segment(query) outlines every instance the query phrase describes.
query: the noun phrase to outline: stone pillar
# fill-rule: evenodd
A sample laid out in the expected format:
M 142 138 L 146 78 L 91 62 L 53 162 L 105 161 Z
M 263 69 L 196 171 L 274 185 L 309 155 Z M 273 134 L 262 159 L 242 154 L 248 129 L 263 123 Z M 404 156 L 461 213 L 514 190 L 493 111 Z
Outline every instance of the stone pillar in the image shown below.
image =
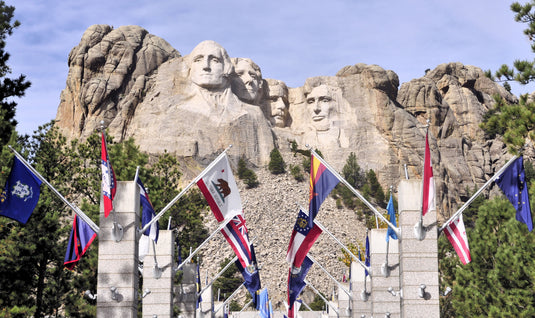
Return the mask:
M 123 228 L 123 239 L 117 243 L 112 234 L 113 218 L 113 212 L 106 218 L 104 217 L 102 199 L 100 210 L 100 228 L 98 236 L 99 245 L 97 291 L 97 317 L 106 318 L 106 317 L 137 318 L 138 288 L 138 247 L 136 237 L 136 232 L 139 225 L 139 190 L 135 182 L 131 181 L 125 182 L 117 182 L 117 191 L 114 201 L 114 205 L 117 216 L 117 221 Z
M 423 317 L 428 318 L 440 317 L 439 303 L 438 254 L 437 235 L 437 217 L 436 210 L 430 211 L 423 217 L 423 225 L 426 229 L 424 240 L 417 240 L 415 232 L 415 225 L 419 222 L 422 198 L 421 181 L 417 180 L 402 180 L 399 185 L 399 203 L 401 234 L 402 238 L 400 242 L 400 279 L 403 295 L 401 307 L 402 317 L 411 318 Z M 425 284 L 425 289 L 422 294 L 419 288 Z
M 143 317 L 152 318 L 154 314 L 159 318 L 169 318 L 173 317 L 173 294 L 174 262 L 174 231 L 160 230 L 157 244 L 155 244 L 156 254 L 156 260 L 160 269 L 161 277 L 155 276 L 154 252 L 151 241 L 148 254 L 144 257 L 143 283 L 142 295 L 150 291 L 151 292 L 142 298 L 142 307 Z
M 363 301 L 362 297 L 362 293 L 364 290 L 364 280 L 367 279 L 366 283 L 368 294 L 371 289 L 371 281 L 368 275 L 365 279 L 365 273 L 364 269 L 361 264 L 354 261 L 351 265 L 351 287 L 353 296 L 352 309 L 352 317 L 356 317 L 359 318 L 365 315 L 365 317 L 371 317 L 372 313 L 372 302 L 370 296 L 367 301 Z
M 183 317 L 195 317 L 196 309 L 196 280 L 197 264 L 193 263 L 187 263 L 181 268 L 182 272 L 182 279 L 180 284 L 175 287 L 176 302 Z
M 400 317 L 401 296 L 400 292 L 399 267 L 399 240 L 390 239 L 388 246 L 388 270 L 385 265 L 387 244 L 386 239 L 387 229 L 371 229 L 370 242 L 372 277 L 372 289 L 370 297 L 373 305 L 373 317 L 385 317 L 386 313 L 390 313 L 390 318 Z
M 202 313 L 202 317 L 207 317 L 211 318 L 214 307 L 213 297 L 212 292 L 212 285 L 211 285 L 201 294 L 202 300 L 202 301 L 200 305 L 200 312 Z M 202 285 L 202 289 L 203 288 L 207 287 L 204 285 Z
M 339 317 L 351 317 L 351 309 L 350 298 L 348 294 L 339 286 L 338 289 L 338 303 Z M 349 285 L 351 284 L 345 283 L 341 283 L 340 285 L 347 291 L 349 291 Z

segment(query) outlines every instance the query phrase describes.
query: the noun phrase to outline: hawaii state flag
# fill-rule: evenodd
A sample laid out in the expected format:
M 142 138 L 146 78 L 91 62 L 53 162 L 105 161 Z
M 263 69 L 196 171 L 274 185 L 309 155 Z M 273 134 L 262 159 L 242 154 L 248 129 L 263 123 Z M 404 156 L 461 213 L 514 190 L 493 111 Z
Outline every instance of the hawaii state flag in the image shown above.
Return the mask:
M 471 258 L 469 248 L 468 241 L 464 224 L 461 213 L 456 219 L 451 221 L 444 229 L 446 236 L 454 248 L 460 259 L 464 266 L 471 261 Z
M 41 180 L 33 173 L 16 157 L 14 157 L 11 171 L 6 183 L 3 191 L 0 195 L 0 215 L 10 218 L 24 224 L 26 224 L 37 204 L 39 199 Z
M 116 190 L 116 179 L 115 174 L 108 156 L 105 135 L 102 131 L 101 144 L 101 159 L 102 181 L 102 191 L 104 207 L 104 214 L 106 218 L 109 216 L 111 210 L 113 210 L 113 200 L 115 196 Z
M 322 163 L 321 158 L 317 157 L 313 154 L 311 155 L 310 172 L 310 188 L 309 211 L 309 221 L 311 225 L 319 210 L 321 205 L 329 194 L 339 182 L 339 179 Z
M 299 268 L 292 267 L 289 269 L 288 282 L 288 318 L 294 318 L 294 303 L 306 285 L 304 281 L 307 274 L 309 270 L 313 263 L 311 259 L 306 256 Z
M 197 183 L 199 188 L 208 202 L 211 209 L 218 222 L 222 222 L 224 220 L 242 213 L 242 204 L 236 183 L 229 164 L 228 158 L 225 153 L 221 158 Z
M 425 147 L 424 160 L 423 185 L 422 208 L 422 215 L 424 215 L 429 211 L 435 209 L 435 188 L 433 176 L 432 165 L 428 140 L 428 134 L 426 133 Z
M 72 271 L 78 263 L 81 258 L 85 253 L 97 235 L 89 225 L 81 219 L 75 214 L 73 222 L 73 226 L 70 235 L 67 249 L 64 261 L 64 266 Z
M 514 161 L 495 181 L 509 200 L 513 205 L 516 211 L 516 219 L 521 222 L 526 224 L 530 233 L 533 228 L 528 191 L 523 163 L 523 157 L 521 156 Z
M 300 267 L 310 249 L 319 236 L 323 231 L 315 224 L 311 227 L 308 221 L 309 217 L 306 213 L 300 210 L 291 236 L 286 258 L 287 262 L 292 266 L 297 268 Z
M 251 265 L 254 261 L 254 255 L 251 249 L 251 244 L 248 237 L 248 232 L 243 215 L 240 214 L 233 217 L 231 221 L 224 227 L 221 230 L 221 232 L 234 251 L 242 267 L 246 268 Z

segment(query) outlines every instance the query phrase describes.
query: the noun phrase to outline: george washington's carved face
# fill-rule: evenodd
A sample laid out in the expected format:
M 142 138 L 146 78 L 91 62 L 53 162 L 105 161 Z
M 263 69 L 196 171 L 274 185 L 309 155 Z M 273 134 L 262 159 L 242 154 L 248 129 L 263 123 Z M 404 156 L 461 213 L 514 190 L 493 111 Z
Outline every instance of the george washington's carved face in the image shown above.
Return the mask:
M 214 41 L 204 41 L 194 48 L 190 55 L 191 59 L 190 78 L 192 82 L 201 87 L 209 89 L 216 89 L 224 87 L 227 83 L 227 78 L 225 72 L 225 59 L 223 55 L 223 48 L 218 46 Z

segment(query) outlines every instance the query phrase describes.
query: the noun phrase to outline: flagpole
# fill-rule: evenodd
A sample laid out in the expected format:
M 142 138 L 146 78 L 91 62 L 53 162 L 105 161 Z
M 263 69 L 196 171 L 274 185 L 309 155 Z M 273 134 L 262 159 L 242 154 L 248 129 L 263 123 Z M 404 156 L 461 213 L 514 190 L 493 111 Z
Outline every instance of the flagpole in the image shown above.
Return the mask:
M 429 125 L 430 121 L 431 120 L 427 119 L 426 129 L 426 133 L 424 149 L 424 153 L 423 168 L 422 175 L 421 192 L 420 215 L 418 223 L 416 224 L 414 229 L 416 237 L 420 240 L 423 240 L 425 236 L 425 232 L 423 226 L 423 212 L 424 188 L 424 184 L 426 177 L 425 173 L 426 151 L 428 143 L 428 132 L 430 124 Z
M 93 231 L 97 234 L 99 233 L 99 227 L 84 213 L 76 206 L 71 203 L 65 198 L 36 170 L 14 149 L 9 144 L 8 146 L 9 148 L 22 163 L 33 173 L 44 183 L 49 187 L 51 191 L 55 194 L 68 206 L 85 222 L 90 226 Z
M 330 303 L 333 303 L 324 298 L 318 290 L 310 283 L 305 279 L 304 281 L 307 285 L 308 286 L 327 304 L 335 311 L 337 315 L 339 315 L 339 311 Z
M 237 293 L 241 288 L 243 285 L 244 287 L 245 282 L 244 282 L 224 301 L 222 305 L 219 306 L 217 310 L 214 311 L 214 315 L 216 313 L 228 303 Z
M 367 266 L 357 257 L 342 243 L 327 229 L 316 219 L 314 219 L 314 223 L 321 229 L 334 239 L 344 250 L 345 251 L 354 259 L 358 261 L 363 268 L 369 272 L 369 273 L 371 277 L 371 268 Z
M 159 220 L 163 214 L 175 204 L 185 193 L 187 191 L 195 184 L 209 171 L 217 164 L 219 160 L 221 160 L 229 149 L 233 147 L 230 144 L 217 158 L 213 160 L 211 164 L 206 167 L 196 178 L 192 181 L 172 200 L 168 204 L 148 223 L 141 229 L 140 233 L 143 233 L 147 229 L 155 222 Z
M 309 254 L 306 256 L 310 258 L 310 259 L 313 263 L 318 265 L 328 276 L 330 278 L 336 283 L 338 287 L 344 291 L 349 297 L 352 301 L 352 298 L 351 293 L 344 288 L 326 269 Z
M 496 173 L 463 205 L 453 216 L 448 219 L 442 227 L 438 230 L 439 234 L 444 230 L 446 226 L 454 220 L 480 195 L 482 191 L 486 189 L 492 182 L 494 182 L 497 177 L 501 176 L 501 175 L 504 171 L 506 169 L 519 157 L 515 155 Z
M 335 177 L 347 187 L 363 202 L 371 209 L 373 213 L 389 226 L 389 227 L 393 229 L 399 237 L 401 237 L 400 228 L 394 227 L 392 223 L 387 220 L 382 214 L 378 212 L 376 208 L 369 202 L 350 184 L 335 170 L 322 158 L 311 148 L 309 146 L 309 149 L 314 156 L 319 159 L 321 163 L 326 166 Z
M 179 270 L 185 263 L 189 262 L 198 251 L 216 234 L 232 220 L 232 217 L 221 222 L 218 228 L 204 241 L 191 253 L 190 254 L 175 270 Z

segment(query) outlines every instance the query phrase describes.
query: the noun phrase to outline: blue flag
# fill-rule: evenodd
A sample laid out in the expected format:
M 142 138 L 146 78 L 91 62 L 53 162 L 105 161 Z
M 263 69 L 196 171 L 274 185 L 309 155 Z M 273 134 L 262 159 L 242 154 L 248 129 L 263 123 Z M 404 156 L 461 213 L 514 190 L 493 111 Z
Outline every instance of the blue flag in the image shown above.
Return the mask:
M 196 302 L 196 308 L 199 308 L 202 301 L 202 296 L 200 293 L 202 289 L 201 287 L 200 268 L 199 264 L 197 264 L 196 284 L 196 291 L 197 295 Z
M 308 272 L 311 267 L 313 263 L 311 259 L 307 256 L 303 261 L 299 269 L 294 268 L 290 268 L 289 272 L 288 285 L 288 300 L 289 312 L 293 312 L 293 305 L 299 295 L 307 284 L 304 281 Z
M 389 217 L 389 221 L 396 227 L 397 227 L 397 225 L 394 207 L 393 201 L 392 194 L 390 194 L 390 198 L 388 203 L 387 205 L 387 209 Z M 392 229 L 393 228 L 388 227 L 386 238 L 387 243 L 389 240 L 391 236 L 392 238 L 393 239 L 398 239 L 396 232 Z
M 152 220 L 156 215 L 152 204 L 150 201 L 148 193 L 145 188 L 141 180 L 138 175 L 137 182 L 140 189 L 140 203 L 142 207 L 142 228 Z M 159 230 L 159 225 L 157 221 L 151 224 L 151 226 L 142 234 L 149 236 L 154 242 L 158 242 Z
M 517 220 L 526 224 L 530 233 L 533 228 L 528 191 L 523 163 L 523 157 L 521 156 L 514 161 L 495 181 L 509 200 L 513 205 L 516 211 L 516 218 Z
M 37 204 L 39 199 L 41 180 L 33 173 L 15 156 L 13 163 L 11 172 L 7 180 L 3 191 L 0 196 L 0 215 L 8 217 L 21 223 L 26 224 Z
M 266 287 L 260 291 L 259 292 L 257 298 L 257 303 L 256 308 L 259 312 L 260 317 L 263 318 L 270 318 L 269 301 L 268 291 Z
M 257 302 L 257 298 L 256 295 L 257 291 L 261 288 L 261 284 L 258 270 L 256 267 L 256 257 L 252 243 L 250 246 L 252 258 L 251 259 L 251 265 L 247 266 L 247 268 L 243 267 L 239 259 L 235 261 L 236 266 L 242 275 L 244 279 L 244 284 L 247 289 L 253 298 L 253 302 L 256 306 Z
M 370 265 L 370 247 L 369 238 L 367 234 L 366 238 L 365 249 L 365 265 L 369 267 Z M 367 270 L 365 270 L 365 276 L 368 276 L 369 274 Z
M 97 235 L 90 226 L 76 215 L 75 216 L 73 222 L 73 226 L 70 235 L 67 249 L 64 261 L 64 266 L 72 271 L 78 263 L 81 258 L 85 253 Z

